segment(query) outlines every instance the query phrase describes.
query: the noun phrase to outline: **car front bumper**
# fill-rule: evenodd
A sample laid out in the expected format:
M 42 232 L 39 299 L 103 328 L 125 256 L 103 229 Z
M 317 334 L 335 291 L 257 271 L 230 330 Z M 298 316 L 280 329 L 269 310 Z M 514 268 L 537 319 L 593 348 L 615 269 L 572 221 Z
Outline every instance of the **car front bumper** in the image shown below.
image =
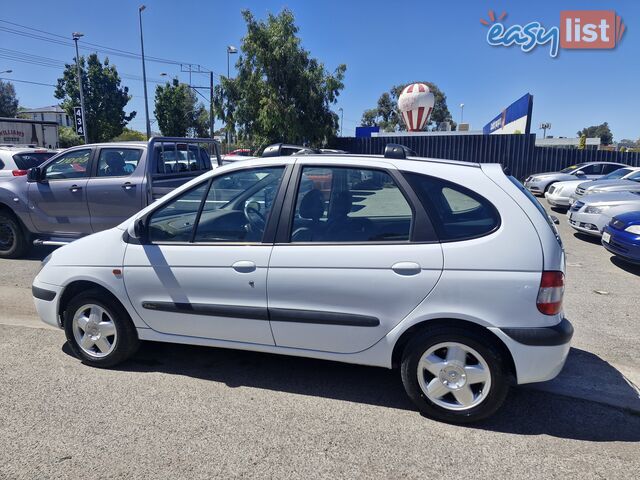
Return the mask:
M 573 327 L 567 319 L 563 319 L 559 324 L 551 327 L 527 328 L 489 328 L 505 343 L 511 354 L 515 365 L 518 384 L 522 384 L 546 381 L 553 379 L 559 374 L 565 363 L 570 347 L 570 342 L 573 335 Z
M 544 195 L 548 203 L 553 206 L 560 207 L 568 207 L 572 204 L 570 202 L 570 197 L 559 195 L 555 192 L 551 193 L 547 192 Z
M 632 263 L 640 264 L 640 235 L 618 230 L 605 226 L 603 232 L 608 232 L 611 236 L 608 241 L 602 240 L 602 245 L 610 252 Z
M 580 232 L 595 236 L 601 236 L 603 228 L 608 224 L 611 218 L 601 213 L 595 214 L 580 212 L 581 211 L 574 212 L 570 210 L 567 214 L 567 218 L 570 226 Z
M 536 195 L 542 195 L 547 184 L 547 182 L 545 182 L 538 180 L 532 180 L 530 181 L 525 181 L 524 186 L 524 187 L 532 193 Z
M 32 286 L 32 292 L 36 309 L 42 321 L 55 327 L 61 328 L 61 320 L 58 314 L 59 309 L 58 308 L 61 295 L 62 287 L 42 282 L 35 280 Z

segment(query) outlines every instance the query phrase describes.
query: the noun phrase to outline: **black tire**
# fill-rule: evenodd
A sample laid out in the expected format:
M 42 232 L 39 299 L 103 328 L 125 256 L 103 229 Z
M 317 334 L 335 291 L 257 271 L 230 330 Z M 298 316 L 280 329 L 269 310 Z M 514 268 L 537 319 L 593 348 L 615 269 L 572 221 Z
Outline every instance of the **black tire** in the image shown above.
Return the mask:
M 136 353 L 140 342 L 134 325 L 125 308 L 115 299 L 99 289 L 88 290 L 77 295 L 70 300 L 64 312 L 64 330 L 69 345 L 74 354 L 84 363 L 94 367 L 105 368 L 114 366 L 130 358 Z M 75 314 L 85 305 L 96 305 L 102 308 L 111 319 L 115 327 L 116 333 L 113 348 L 107 355 L 100 357 L 88 354 L 81 348 L 74 334 L 73 319 Z
M 501 353 L 487 337 L 461 328 L 435 327 L 420 332 L 407 344 L 403 351 L 401 366 L 401 375 L 403 384 L 408 395 L 421 412 L 426 416 L 439 421 L 459 424 L 477 422 L 490 416 L 498 410 L 506 399 L 509 388 L 509 373 Z M 491 376 L 491 384 L 489 392 L 480 403 L 466 410 L 451 410 L 432 402 L 425 394 L 420 386 L 418 378 L 418 364 L 423 354 L 433 346 L 447 342 L 455 342 L 471 348 L 481 355 L 488 366 Z
M 4 211 L 0 211 L 0 258 L 19 258 L 27 251 L 29 246 L 27 238 L 17 218 L 11 213 Z

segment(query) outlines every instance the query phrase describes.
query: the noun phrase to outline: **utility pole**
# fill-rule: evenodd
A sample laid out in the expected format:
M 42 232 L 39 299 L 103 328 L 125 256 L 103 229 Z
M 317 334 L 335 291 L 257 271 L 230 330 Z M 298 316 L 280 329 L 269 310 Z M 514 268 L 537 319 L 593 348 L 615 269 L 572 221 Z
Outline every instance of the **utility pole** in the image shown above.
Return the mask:
M 210 136 L 213 140 L 215 131 L 214 128 L 214 84 L 213 71 L 209 71 L 210 79 Z
M 146 73 L 145 61 L 144 46 L 143 38 L 142 19 L 142 12 L 147 7 L 144 5 L 140 5 L 138 11 L 139 9 L 139 18 L 140 38 L 141 46 L 142 68 L 143 76 L 144 98 L 145 107 L 146 123 L 146 131 L 147 139 L 151 138 L 151 131 L 149 115 L 148 100 L 147 88 Z
M 84 102 L 82 81 L 81 70 L 79 60 L 79 56 L 78 41 L 84 34 L 77 32 L 72 32 L 72 38 L 75 42 L 76 56 L 76 62 L 78 82 L 79 91 L 80 97 L 80 101 L 82 113 L 82 121 L 83 135 L 85 144 L 88 144 L 88 139 L 86 127 L 86 119 L 85 121 L 86 114 Z
M 227 47 L 227 81 L 231 80 L 230 79 L 230 54 L 236 54 L 239 52 L 235 46 L 229 45 Z M 226 139 L 227 149 L 229 149 L 229 139 L 230 135 L 228 122 L 227 120 L 226 131 Z M 229 100 L 227 94 L 227 115 L 229 108 Z

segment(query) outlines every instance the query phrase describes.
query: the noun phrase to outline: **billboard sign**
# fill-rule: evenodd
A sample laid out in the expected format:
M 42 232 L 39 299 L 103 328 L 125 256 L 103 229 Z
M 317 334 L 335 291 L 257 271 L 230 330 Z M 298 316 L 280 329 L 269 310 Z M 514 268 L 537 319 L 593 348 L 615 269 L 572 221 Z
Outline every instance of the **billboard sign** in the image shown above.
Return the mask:
M 533 96 L 527 93 L 506 108 L 483 127 L 483 134 L 530 134 L 532 108 L 533 104 Z

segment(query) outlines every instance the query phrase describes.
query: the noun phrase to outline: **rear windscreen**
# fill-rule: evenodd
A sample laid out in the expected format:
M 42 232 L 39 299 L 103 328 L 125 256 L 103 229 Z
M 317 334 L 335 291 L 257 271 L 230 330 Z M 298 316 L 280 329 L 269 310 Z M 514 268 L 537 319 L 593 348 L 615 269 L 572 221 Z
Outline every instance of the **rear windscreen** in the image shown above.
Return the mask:
M 27 170 L 31 168 L 36 167 L 40 165 L 54 155 L 54 152 L 40 152 L 36 153 L 25 153 L 17 154 L 13 155 L 13 159 L 20 170 Z

